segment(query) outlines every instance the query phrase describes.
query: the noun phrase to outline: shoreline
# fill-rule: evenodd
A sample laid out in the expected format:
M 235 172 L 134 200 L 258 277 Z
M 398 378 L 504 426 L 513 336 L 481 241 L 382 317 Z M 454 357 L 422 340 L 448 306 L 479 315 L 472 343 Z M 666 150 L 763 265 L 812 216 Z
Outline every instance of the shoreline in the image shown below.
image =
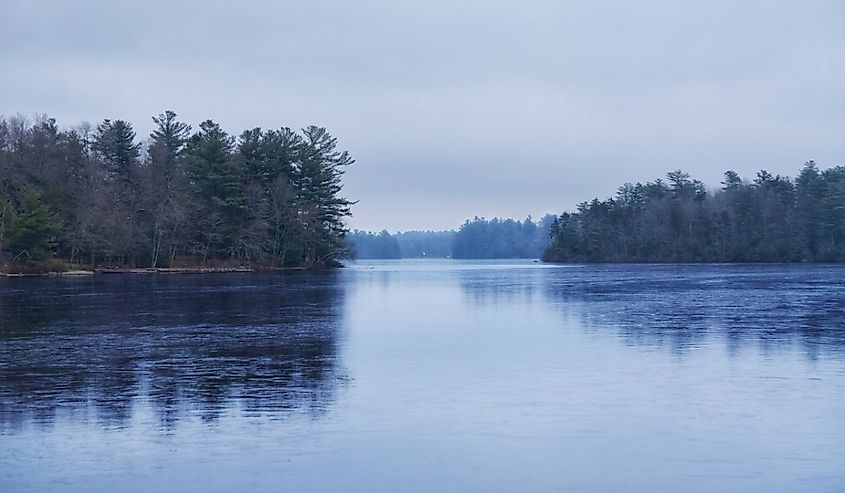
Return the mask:
M 0 277 L 12 278 L 35 277 L 86 277 L 104 275 L 127 275 L 190 274 L 248 273 L 312 271 L 334 269 L 330 267 L 311 267 L 260 268 L 242 267 L 187 267 L 183 268 L 99 268 L 91 270 L 85 270 L 79 269 L 63 271 L 55 271 L 36 273 L 30 273 L 0 272 Z

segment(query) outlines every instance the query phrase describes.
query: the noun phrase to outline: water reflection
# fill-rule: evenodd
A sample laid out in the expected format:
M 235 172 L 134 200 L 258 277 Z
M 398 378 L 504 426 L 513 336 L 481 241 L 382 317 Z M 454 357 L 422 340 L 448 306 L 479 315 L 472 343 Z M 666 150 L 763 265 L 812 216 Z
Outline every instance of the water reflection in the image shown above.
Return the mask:
M 844 483 L 845 431 L 842 416 L 845 395 L 844 268 L 821 266 L 612 266 L 548 267 L 530 263 L 429 261 L 357 265 L 329 274 L 129 277 L 0 281 L 0 491 L 171 491 L 279 490 L 279 484 L 292 491 L 403 490 L 444 491 L 623 491 L 632 484 L 643 491 L 833 491 Z
M 0 425 L 3 430 L 15 430 L 30 421 L 48 427 L 61 412 L 82 419 L 94 419 L 106 427 L 126 427 L 138 403 L 153 410 L 162 429 L 172 429 L 182 416 L 197 415 L 209 422 L 234 408 L 243 413 L 282 417 L 289 412 L 323 413 L 331 403 L 342 374 L 338 364 L 339 320 L 345 293 L 335 273 L 301 273 L 288 275 L 119 276 L 84 279 L 4 280 L 0 286 Z
M 507 304 L 522 303 L 529 304 L 533 301 L 546 276 L 551 272 L 546 269 L 533 268 L 533 266 L 527 266 L 526 268 L 517 270 L 489 270 L 463 271 L 459 272 L 460 283 L 466 299 L 473 304 Z
M 520 274 L 498 270 L 460 272 L 461 288 L 469 300 L 479 304 L 530 303 L 540 290 L 546 302 L 565 315 L 577 318 L 580 326 L 593 333 L 607 334 L 607 328 L 616 329 L 617 336 L 627 345 L 638 346 L 667 347 L 679 354 L 702 346 L 708 337 L 721 338 L 732 355 L 750 343 L 768 353 L 796 343 L 809 358 L 817 358 L 821 353 L 845 356 L 845 267 L 828 265 L 810 266 L 757 265 L 753 266 L 709 265 L 587 265 L 583 266 L 563 266 L 557 269 L 538 269 L 527 266 Z

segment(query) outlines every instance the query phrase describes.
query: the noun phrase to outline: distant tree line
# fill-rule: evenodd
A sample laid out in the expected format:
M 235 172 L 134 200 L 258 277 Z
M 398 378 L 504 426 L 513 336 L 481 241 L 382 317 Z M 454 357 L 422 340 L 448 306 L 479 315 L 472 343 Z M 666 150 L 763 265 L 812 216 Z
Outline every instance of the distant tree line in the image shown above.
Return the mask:
M 383 230 L 379 233 L 355 230 L 349 234 L 348 238 L 351 244 L 351 250 L 354 257 L 360 259 L 398 259 L 403 258 L 401 253 L 399 244 L 396 238 L 390 234 L 387 230 Z
M 216 262 L 245 263 L 276 267 L 334 264 L 345 252 L 345 220 L 353 203 L 340 195 L 345 167 L 354 163 L 348 152 L 338 150 L 337 141 L 324 127 L 310 126 L 298 132 L 286 127 L 269 130 L 254 128 L 232 137 L 212 120 L 205 120 L 196 132 L 169 110 L 153 118 L 156 127 L 145 142 L 139 142 L 131 124 L 122 120 L 105 120 L 94 128 L 85 124 L 75 129 L 60 129 L 53 118 L 43 118 L 31 125 L 22 117 L 0 119 L 0 257 L 7 262 L 38 262 L 57 256 L 72 263 L 89 265 L 110 264 L 146 267 L 168 267 L 179 261 L 203 264 Z
M 395 233 L 395 236 L 400 247 L 400 251 L 403 258 L 446 258 L 452 256 L 452 246 L 456 232 L 452 230 L 440 231 L 427 231 L 408 231 Z
M 468 259 L 535 258 L 540 258 L 549 242 L 549 232 L 554 219 L 554 215 L 546 215 L 536 224 L 530 217 L 523 221 L 495 218 L 489 220 L 477 217 L 466 221 L 460 228 L 455 237 L 453 245 L 453 258 Z
M 552 241 L 543 258 L 548 261 L 581 262 L 800 262 L 845 262 L 845 166 L 822 170 L 811 160 L 806 163 L 795 180 L 761 170 L 753 181 L 744 181 L 735 171 L 726 171 L 720 191 L 708 192 L 702 183 L 681 171 L 668 172 L 667 179 L 621 186 L 614 197 L 578 204 L 576 212 L 565 212 L 556 219 L 551 230 Z
M 495 258 L 539 258 L 548 244 L 550 228 L 556 217 L 552 215 L 547 215 L 535 223 L 530 217 L 523 221 L 495 218 L 489 220 L 477 217 L 466 221 L 458 231 L 415 231 L 399 232 L 392 235 L 386 230 L 376 233 L 355 230 L 348 236 L 358 259 L 431 258 L 490 259 Z
M 392 234 L 385 230 L 377 233 L 355 230 L 348 235 L 354 257 L 361 259 L 389 259 L 412 258 L 451 258 L 455 231 L 409 231 Z

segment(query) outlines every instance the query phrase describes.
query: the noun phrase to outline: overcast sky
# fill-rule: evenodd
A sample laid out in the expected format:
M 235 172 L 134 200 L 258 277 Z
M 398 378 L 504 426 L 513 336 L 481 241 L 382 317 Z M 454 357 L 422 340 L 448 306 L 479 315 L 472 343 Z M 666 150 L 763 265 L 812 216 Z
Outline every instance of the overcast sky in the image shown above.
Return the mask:
M 594 196 L 609 197 L 622 182 L 651 180 L 680 167 L 714 188 L 727 168 L 751 178 L 760 168 L 792 176 L 808 158 L 825 167 L 845 163 L 845 1 L 742 1 L 732 0 L 680 1 L 354 1 L 81 1 L 0 0 L 0 115 L 48 113 L 66 127 L 110 117 L 130 120 L 142 136 L 152 128 L 150 116 L 171 108 L 192 125 L 211 117 L 233 133 L 252 127 L 326 125 L 358 162 L 347 171 L 345 194 L 359 201 L 349 225 L 358 229 L 451 229 L 472 215 L 522 217 L 562 211 Z

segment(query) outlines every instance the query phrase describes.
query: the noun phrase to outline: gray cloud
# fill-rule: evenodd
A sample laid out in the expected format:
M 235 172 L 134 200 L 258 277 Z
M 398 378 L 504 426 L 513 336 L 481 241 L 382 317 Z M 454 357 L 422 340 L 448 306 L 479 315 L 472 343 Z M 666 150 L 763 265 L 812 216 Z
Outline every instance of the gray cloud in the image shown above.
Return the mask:
M 359 161 L 347 174 L 347 195 L 360 200 L 352 227 L 400 229 L 453 227 L 471 215 L 524 215 L 558 212 L 590 197 L 610 195 L 621 182 L 651 179 L 680 166 L 714 187 L 725 169 L 734 168 L 747 177 L 764 167 L 775 173 L 792 174 L 808 158 L 827 165 L 842 163 L 845 149 L 845 32 L 845 5 L 837 1 L 560 2 L 232 1 L 65 2 L 4 0 L 0 17 L 0 114 L 48 112 L 65 125 L 108 117 L 127 118 L 143 133 L 151 127 L 150 115 L 170 107 L 192 124 L 212 116 L 232 132 L 256 125 L 270 127 L 316 123 L 327 126 Z

